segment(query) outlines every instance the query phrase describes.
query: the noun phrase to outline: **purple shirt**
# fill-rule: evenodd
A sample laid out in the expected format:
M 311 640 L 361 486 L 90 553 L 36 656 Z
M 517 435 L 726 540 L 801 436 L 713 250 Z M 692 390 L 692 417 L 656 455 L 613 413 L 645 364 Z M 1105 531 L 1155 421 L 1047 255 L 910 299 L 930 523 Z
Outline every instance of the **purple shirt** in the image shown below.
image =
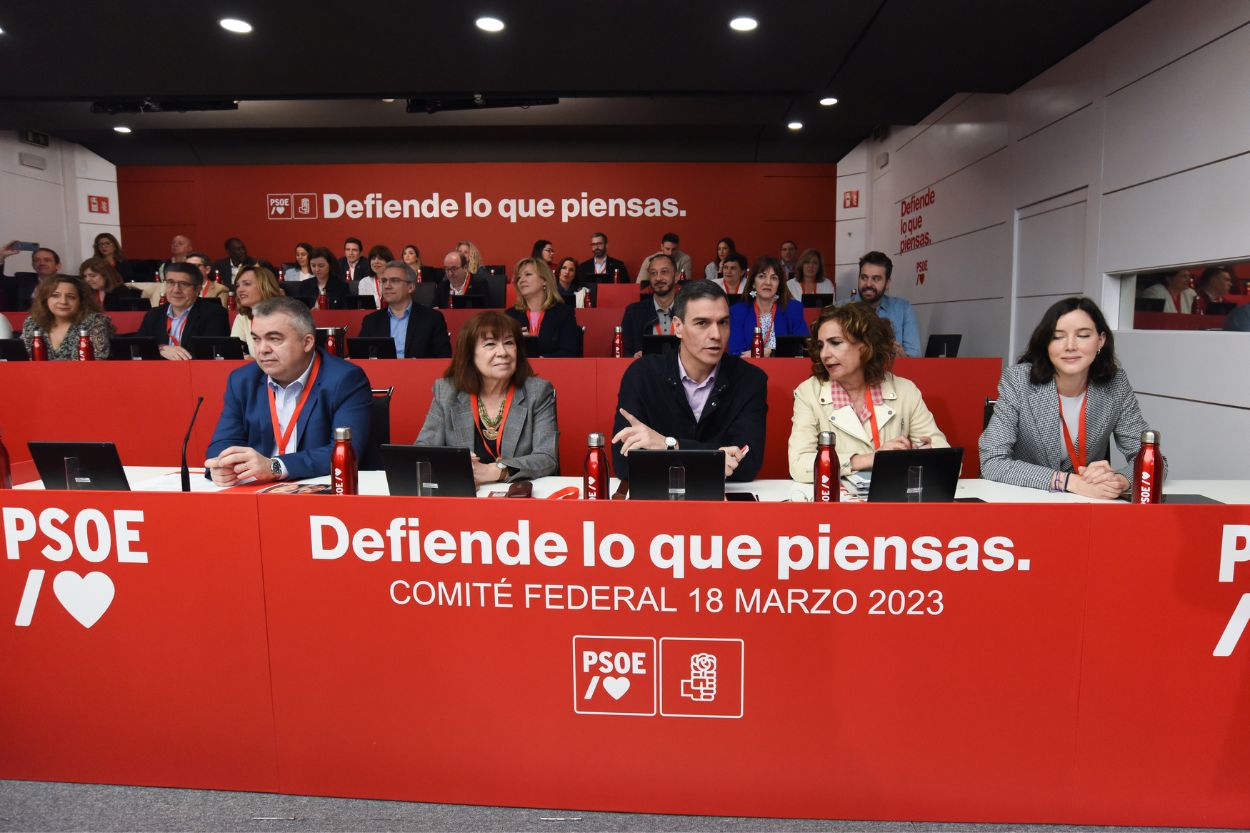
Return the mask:
M 678 356 L 679 374 L 685 395 L 697 422 L 699 421 L 714 385 L 719 367 L 718 364 L 703 382 L 697 382 L 689 376 Z

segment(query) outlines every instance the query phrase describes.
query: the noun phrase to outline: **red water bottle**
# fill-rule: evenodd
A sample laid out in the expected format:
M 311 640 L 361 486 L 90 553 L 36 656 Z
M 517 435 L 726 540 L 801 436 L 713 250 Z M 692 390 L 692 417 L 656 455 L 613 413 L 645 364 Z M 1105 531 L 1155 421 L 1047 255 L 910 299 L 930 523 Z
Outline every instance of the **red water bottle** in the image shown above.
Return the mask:
M 588 438 L 588 450 L 585 460 L 583 482 L 583 498 L 590 500 L 610 500 L 609 467 L 608 458 L 605 445 L 605 435 L 601 433 L 589 433 Z
M 47 347 L 47 343 L 41 330 L 37 328 L 33 332 L 32 336 L 31 351 L 31 361 L 48 361 Z
M 1135 460 L 1131 499 L 1131 503 L 1148 504 L 1162 503 L 1163 498 L 1161 481 L 1163 476 L 1162 455 L 1159 448 L 1160 432 L 1148 429 L 1141 433 L 1141 446 Z
M 351 427 L 335 427 L 334 432 L 334 446 L 331 458 L 331 478 L 332 490 L 335 495 L 354 495 L 358 493 L 357 467 L 354 449 L 351 442 Z
M 219 271 L 220 270 L 214 269 L 213 276 L 215 283 L 219 284 L 222 282 Z
M 678 272 L 677 281 L 678 283 L 682 283 L 686 281 L 686 274 L 684 270 Z
M 417 282 L 419 283 L 423 281 L 422 270 L 419 266 L 416 271 L 417 277 Z
M 615 283 L 620 283 L 620 276 L 619 272 L 620 272 L 619 268 L 614 268 L 613 273 L 613 278 L 612 283 L 617 284 Z
M 237 299 L 235 293 L 231 293 L 228 295 L 228 299 L 227 303 L 229 312 L 233 312 L 237 311 L 238 307 Z
M 1198 293 L 1194 299 L 1191 310 L 1193 314 L 1201 315 L 1205 315 L 1207 311 L 1207 302 L 1205 293 Z
M 583 308 L 590 309 L 594 307 L 594 293 L 591 288 L 587 288 L 583 300 Z
M 764 347 L 761 328 L 755 327 L 751 350 L 751 358 L 763 358 L 764 354 Z
M 612 358 L 622 358 L 624 349 L 623 346 L 622 326 L 615 326 L 612 345 Z
M 319 293 L 317 297 L 316 306 L 318 310 L 324 310 L 328 308 L 328 300 L 327 295 L 323 293 Z
M 163 286 L 163 276 L 159 268 L 154 275 L 154 280 L 161 288 L 161 290 L 158 303 L 163 305 L 167 303 L 166 295 Z
M 0 489 L 12 489 L 12 483 L 10 462 L 7 450 L 4 445 L 0 436 Z
M 818 447 L 813 469 L 813 502 L 840 502 L 840 489 L 838 481 L 840 465 L 836 452 L 833 432 L 819 432 L 818 437 Z
M 77 349 L 79 361 L 91 361 L 95 358 L 93 345 L 88 335 L 88 331 L 84 328 L 80 328 L 79 332 Z

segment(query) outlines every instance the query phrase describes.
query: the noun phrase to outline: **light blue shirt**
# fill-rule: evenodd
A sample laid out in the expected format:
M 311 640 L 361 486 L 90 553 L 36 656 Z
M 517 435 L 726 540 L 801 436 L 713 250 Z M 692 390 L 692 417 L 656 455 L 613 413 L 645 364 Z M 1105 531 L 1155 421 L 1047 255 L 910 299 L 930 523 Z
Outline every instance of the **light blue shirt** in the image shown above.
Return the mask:
M 918 324 L 911 304 L 905 299 L 887 295 L 883 295 L 877 310 L 879 316 L 890 321 L 893 327 L 896 340 L 901 344 L 906 355 L 910 357 L 917 357 L 921 356 Z
M 310 359 L 309 365 L 299 377 L 284 388 L 271 378 L 267 378 L 267 384 L 274 393 L 280 431 L 285 432 L 311 373 L 313 363 Z M 298 430 L 296 426 L 291 432 L 286 448 L 280 449 L 275 446 L 271 456 L 296 451 L 298 440 Z M 285 465 L 278 456 L 279 465 L 282 469 L 282 478 L 286 477 L 287 473 Z
M 406 335 L 411 314 L 412 306 L 411 301 L 402 314 L 397 317 L 389 306 L 387 310 L 389 322 L 390 335 L 395 344 L 397 358 L 405 358 L 405 349 Z
M 195 302 L 194 301 L 179 315 L 174 315 L 172 305 L 167 308 L 167 316 L 170 322 L 169 336 L 170 335 L 169 343 L 173 344 L 175 339 L 180 346 L 182 343 L 187 317 Z

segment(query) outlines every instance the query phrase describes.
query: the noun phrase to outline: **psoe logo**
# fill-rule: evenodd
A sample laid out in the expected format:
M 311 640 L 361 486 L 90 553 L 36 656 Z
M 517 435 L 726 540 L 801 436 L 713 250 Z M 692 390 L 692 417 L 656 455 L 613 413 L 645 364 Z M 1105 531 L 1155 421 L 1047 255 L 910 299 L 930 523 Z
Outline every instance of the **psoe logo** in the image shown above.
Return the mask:
M 292 194 L 267 194 L 267 215 L 269 220 L 287 220 L 292 219 L 293 215 L 292 210 Z
M 292 195 L 293 206 L 292 213 L 295 219 L 318 219 L 317 197 L 317 193 L 297 193 Z

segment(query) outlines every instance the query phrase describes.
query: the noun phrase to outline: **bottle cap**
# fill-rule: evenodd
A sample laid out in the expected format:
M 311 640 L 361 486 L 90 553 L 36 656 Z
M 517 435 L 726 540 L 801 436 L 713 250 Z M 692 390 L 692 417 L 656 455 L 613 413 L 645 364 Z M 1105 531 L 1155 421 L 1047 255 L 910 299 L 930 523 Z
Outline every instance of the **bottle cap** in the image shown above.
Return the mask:
M 79 328 L 79 334 L 81 337 L 85 337 L 88 335 L 88 331 L 84 326 L 83 328 Z
M 351 428 L 347 426 L 342 427 L 336 427 L 334 430 L 334 437 L 335 441 L 346 440 L 351 440 L 352 437 Z
M 618 326 L 615 326 L 615 333 L 620 333 L 622 332 L 622 328 L 620 325 L 616 325 Z
M 818 433 L 818 446 L 825 446 L 833 447 L 835 445 L 834 434 L 833 432 L 823 431 Z
M 757 334 L 762 334 L 762 329 L 759 327 L 755 327 L 754 332 Z
M 1152 429 L 1146 429 L 1141 434 L 1141 442 L 1144 444 L 1148 443 L 1157 445 L 1160 441 L 1160 432 Z
M 588 446 L 594 448 L 601 448 L 605 446 L 605 436 L 603 433 L 593 432 L 588 435 Z

